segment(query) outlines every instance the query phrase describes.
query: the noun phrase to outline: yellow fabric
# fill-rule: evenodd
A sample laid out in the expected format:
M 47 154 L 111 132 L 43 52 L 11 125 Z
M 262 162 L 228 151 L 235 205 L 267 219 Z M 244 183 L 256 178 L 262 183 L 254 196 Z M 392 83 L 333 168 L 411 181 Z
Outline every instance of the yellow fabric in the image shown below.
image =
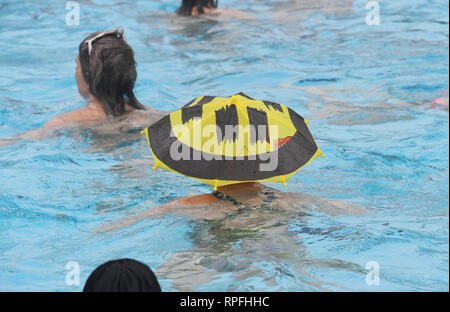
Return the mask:
M 191 119 L 187 123 L 183 124 L 182 119 L 182 110 L 176 111 L 170 114 L 171 125 L 178 140 L 196 150 L 206 152 L 210 154 L 232 157 L 253 156 L 258 154 L 271 152 L 275 150 L 277 139 L 295 135 L 296 130 L 290 118 L 289 112 L 287 106 L 281 105 L 282 112 L 266 106 L 262 101 L 252 100 L 240 95 L 236 95 L 229 98 L 216 97 L 209 102 L 203 105 L 203 109 L 202 118 Z M 216 146 L 218 141 L 217 137 L 215 113 L 219 110 L 234 105 L 237 107 L 238 122 L 245 132 L 244 135 L 239 135 L 236 142 L 230 141 L 222 140 L 222 146 Z M 247 106 L 267 113 L 269 132 L 269 142 L 263 142 L 256 140 L 255 144 L 249 143 L 249 121 L 247 111 Z M 193 106 L 200 101 L 203 97 L 198 97 L 189 107 Z M 279 132 L 269 131 L 274 125 Z M 189 132 L 181 131 L 181 129 L 188 129 Z
M 190 120 L 187 124 L 190 134 L 190 138 L 194 137 L 194 130 L 197 127 L 201 129 L 207 125 L 216 125 L 215 118 L 215 110 L 234 104 L 238 107 L 238 115 L 239 123 L 243 126 L 248 125 L 249 121 L 245 112 L 248 106 L 263 111 L 267 113 L 269 125 L 277 125 L 279 129 L 278 137 L 282 137 L 293 136 L 297 130 L 295 128 L 289 116 L 288 110 L 286 106 L 281 105 L 283 112 L 267 107 L 262 101 L 252 100 L 240 95 L 236 95 L 230 98 L 224 98 L 216 97 L 210 102 L 203 105 L 203 115 L 201 120 L 196 121 Z M 277 176 L 262 180 L 236 181 L 212 179 L 202 179 L 189 177 L 211 185 L 216 189 L 218 187 L 232 184 L 248 182 L 277 182 L 285 184 L 294 174 L 319 156 L 325 157 L 319 147 L 315 154 L 301 167 L 289 174 Z M 236 153 L 236 148 L 232 149 L 227 149 L 223 142 L 220 155 L 233 156 L 246 156 L 251 155 L 252 149 L 258 151 L 257 146 L 248 148 L 247 150 Z M 151 146 L 147 127 L 142 133 L 145 133 L 152 152 L 155 165 L 153 169 L 160 168 L 180 174 L 166 165 L 156 157 Z M 211 139 L 211 136 L 198 142 L 187 141 L 187 136 L 181 135 L 177 138 L 184 143 L 198 150 L 203 150 L 198 144 L 202 144 Z M 169 115 L 170 117 L 172 128 L 182 124 L 181 109 Z M 270 137 L 270 144 L 266 143 L 265 150 L 269 152 L 274 150 L 275 142 L 276 138 Z M 200 101 L 204 97 L 199 97 L 189 106 L 193 106 Z M 214 153 L 213 148 L 210 149 L 205 152 Z M 233 150 L 233 153 L 225 154 L 228 150 Z M 217 135 L 213 134 L 214 139 L 217 141 Z M 304 120 L 307 127 L 309 122 Z M 200 122 L 200 125 L 196 125 L 195 122 Z M 235 145 L 240 143 L 239 138 Z

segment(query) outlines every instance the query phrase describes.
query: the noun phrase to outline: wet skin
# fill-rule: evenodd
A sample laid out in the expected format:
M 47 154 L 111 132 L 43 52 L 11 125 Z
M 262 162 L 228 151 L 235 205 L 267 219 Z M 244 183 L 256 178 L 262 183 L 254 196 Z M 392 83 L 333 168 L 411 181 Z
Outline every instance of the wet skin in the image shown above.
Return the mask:
M 331 199 L 323 199 L 296 193 L 287 193 L 271 188 L 259 183 L 251 182 L 231 185 L 218 188 L 218 192 L 211 194 L 205 194 L 183 197 L 162 205 L 155 207 L 135 216 L 129 216 L 111 224 L 106 225 L 94 230 L 95 234 L 117 230 L 121 228 L 129 226 L 143 219 L 169 213 L 181 216 L 186 216 L 193 219 L 212 220 L 223 218 L 230 214 L 245 208 L 245 209 L 277 211 L 284 214 L 296 213 L 305 213 L 312 210 L 313 205 L 315 210 L 331 215 L 348 214 L 362 214 L 368 212 L 365 210 L 339 200 Z
M 215 279 L 215 275 L 221 272 L 232 272 L 236 279 L 245 279 L 252 275 L 264 274 L 259 267 L 254 268 L 253 263 L 270 259 L 276 263 L 290 262 L 301 280 L 306 276 L 303 282 L 317 289 L 325 290 L 332 285 L 327 285 L 311 276 L 305 271 L 305 267 L 338 267 L 359 273 L 364 270 L 357 265 L 339 260 L 310 259 L 306 250 L 298 241 L 295 234 L 288 230 L 290 220 L 304 220 L 313 210 L 331 215 L 348 214 L 364 214 L 369 212 L 339 200 L 318 198 L 297 193 L 286 193 L 258 183 L 242 183 L 219 188 L 217 193 L 183 197 L 146 211 L 138 215 L 126 217 L 114 223 L 108 224 L 94 230 L 94 235 L 101 234 L 105 235 L 119 229 L 130 226 L 137 222 L 147 218 L 162 218 L 166 215 L 172 215 L 191 218 L 191 231 L 188 235 L 196 249 L 174 253 L 165 264 L 158 268 L 157 273 L 159 277 L 172 280 L 173 287 L 181 291 L 194 291 L 199 286 Z M 239 248 L 234 248 L 235 244 L 239 244 Z

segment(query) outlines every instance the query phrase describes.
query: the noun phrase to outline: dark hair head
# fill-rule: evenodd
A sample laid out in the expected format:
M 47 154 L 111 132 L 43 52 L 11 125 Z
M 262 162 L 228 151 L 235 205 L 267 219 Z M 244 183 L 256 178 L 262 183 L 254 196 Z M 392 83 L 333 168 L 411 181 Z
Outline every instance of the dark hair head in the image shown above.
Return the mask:
M 217 8 L 218 2 L 218 0 L 182 0 L 182 3 L 180 7 L 176 12 L 177 14 L 184 15 L 188 15 L 190 16 L 194 7 L 197 7 L 199 14 L 203 14 L 204 12 L 203 8 Z
M 104 263 L 94 270 L 88 278 L 84 287 L 84 292 L 161 292 L 161 289 L 156 277 L 152 271 L 147 265 L 132 259 L 120 259 L 118 260 L 114 260 Z
M 123 37 L 123 31 L 117 30 L 112 32 L 108 32 L 104 35 L 92 41 L 90 55 L 88 41 L 102 32 L 96 32 L 90 35 L 81 42 L 79 46 L 79 59 L 83 76 L 89 88 L 90 93 L 96 97 L 102 104 L 106 114 L 116 116 L 122 115 L 125 111 L 125 103 L 136 109 L 146 109 L 136 98 L 133 91 L 135 82 L 137 77 L 136 66 L 133 50 L 126 42 Z

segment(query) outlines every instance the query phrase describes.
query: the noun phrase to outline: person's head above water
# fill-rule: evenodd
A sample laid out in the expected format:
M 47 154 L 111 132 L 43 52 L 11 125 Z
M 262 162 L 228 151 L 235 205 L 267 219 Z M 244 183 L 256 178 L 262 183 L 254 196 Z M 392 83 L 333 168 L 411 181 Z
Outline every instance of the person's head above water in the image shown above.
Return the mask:
M 161 288 L 156 277 L 151 269 L 146 265 L 138 261 L 131 259 L 121 259 L 117 260 L 112 260 L 101 265 L 93 271 L 87 280 L 83 290 L 85 292 L 161 292 Z
M 177 14 L 191 16 L 196 16 L 201 14 L 208 13 L 212 10 L 211 9 L 217 8 L 218 2 L 218 0 L 182 0 L 182 3 L 180 7 L 176 12 Z
M 101 104 L 106 115 L 119 116 L 126 112 L 126 104 L 135 109 L 146 109 L 136 98 L 133 91 L 135 82 L 137 77 L 136 66 L 133 50 L 127 43 L 124 38 L 122 29 L 108 32 L 96 32 L 91 34 L 80 43 L 77 59 L 76 79 L 80 95 L 88 99 L 92 96 L 96 98 Z

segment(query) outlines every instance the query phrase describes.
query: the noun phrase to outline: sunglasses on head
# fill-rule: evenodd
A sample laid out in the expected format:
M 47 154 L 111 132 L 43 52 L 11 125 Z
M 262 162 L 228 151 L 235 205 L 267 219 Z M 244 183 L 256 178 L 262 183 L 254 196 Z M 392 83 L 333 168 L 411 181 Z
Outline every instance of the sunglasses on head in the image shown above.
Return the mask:
M 123 33 L 124 33 L 123 29 L 120 29 L 112 31 L 104 32 L 103 32 L 99 34 L 92 38 L 85 41 L 87 43 L 88 47 L 88 54 L 91 55 L 92 47 L 94 41 L 106 36 L 110 35 L 114 35 L 118 37 L 119 38 L 123 38 Z

